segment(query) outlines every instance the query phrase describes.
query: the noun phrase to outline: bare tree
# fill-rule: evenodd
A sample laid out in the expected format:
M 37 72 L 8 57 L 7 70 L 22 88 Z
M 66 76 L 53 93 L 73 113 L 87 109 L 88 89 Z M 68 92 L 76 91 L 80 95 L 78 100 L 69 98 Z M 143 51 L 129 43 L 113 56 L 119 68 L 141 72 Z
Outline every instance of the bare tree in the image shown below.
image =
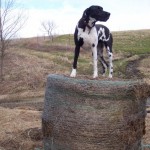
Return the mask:
M 14 37 L 15 37 L 16 33 L 22 28 L 24 24 L 26 19 L 27 19 L 25 15 L 24 17 L 24 13 L 22 9 L 19 9 L 17 3 L 16 5 L 16 0 L 0 0 L 0 79 L 3 80 L 3 76 L 4 60 L 5 55 L 6 51 L 7 48 L 9 47 L 11 39 Z
M 46 32 L 48 36 L 52 41 L 53 43 L 53 32 L 56 28 L 57 27 L 55 23 L 52 21 L 44 21 L 41 23 L 43 30 L 44 28 L 44 32 Z

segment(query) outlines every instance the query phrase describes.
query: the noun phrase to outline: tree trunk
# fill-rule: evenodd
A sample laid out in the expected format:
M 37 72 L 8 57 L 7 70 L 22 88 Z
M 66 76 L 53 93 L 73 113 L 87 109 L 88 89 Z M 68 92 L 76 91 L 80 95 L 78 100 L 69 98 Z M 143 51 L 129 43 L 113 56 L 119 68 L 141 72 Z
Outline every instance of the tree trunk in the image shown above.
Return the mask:
M 4 79 L 4 53 L 3 51 L 1 55 L 0 66 L 0 80 L 3 81 Z

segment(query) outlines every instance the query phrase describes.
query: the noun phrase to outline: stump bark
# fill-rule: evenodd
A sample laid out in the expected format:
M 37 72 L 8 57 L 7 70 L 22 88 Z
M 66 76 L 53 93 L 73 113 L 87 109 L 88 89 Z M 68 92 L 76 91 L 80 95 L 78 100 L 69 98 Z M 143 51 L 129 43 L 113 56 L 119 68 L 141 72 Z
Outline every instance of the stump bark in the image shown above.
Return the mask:
M 42 117 L 42 125 L 44 140 L 44 150 L 141 150 L 141 139 L 145 132 L 146 101 L 147 93 L 146 87 L 145 83 L 140 83 L 136 81 L 110 81 L 100 80 L 78 79 L 69 78 L 62 75 L 49 75 L 48 77 L 46 90 L 45 95 L 44 109 Z

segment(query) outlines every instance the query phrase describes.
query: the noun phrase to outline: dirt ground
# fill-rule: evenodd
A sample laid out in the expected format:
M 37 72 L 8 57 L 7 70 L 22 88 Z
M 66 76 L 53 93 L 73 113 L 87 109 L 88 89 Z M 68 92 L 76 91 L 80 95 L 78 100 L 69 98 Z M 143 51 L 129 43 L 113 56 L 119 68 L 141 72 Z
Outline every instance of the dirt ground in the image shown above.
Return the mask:
M 14 102 L 6 101 L 0 101 L 0 150 L 43 150 L 42 136 L 41 125 L 41 118 L 43 106 L 43 98 L 39 97 L 41 98 L 27 100 L 23 100 Z M 146 133 L 144 137 L 143 138 L 143 144 L 150 144 L 150 113 L 148 113 L 146 119 Z M 143 150 L 147 150 L 150 148 L 146 148 Z

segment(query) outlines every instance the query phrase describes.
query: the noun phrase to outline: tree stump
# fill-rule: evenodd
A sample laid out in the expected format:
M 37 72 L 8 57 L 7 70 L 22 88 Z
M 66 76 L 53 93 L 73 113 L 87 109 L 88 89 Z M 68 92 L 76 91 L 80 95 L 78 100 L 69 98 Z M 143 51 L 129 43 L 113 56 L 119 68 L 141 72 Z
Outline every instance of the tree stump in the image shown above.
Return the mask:
M 44 109 L 42 117 L 42 127 L 44 139 L 44 150 L 141 150 L 141 139 L 145 132 L 146 101 L 147 95 L 147 85 L 144 83 L 136 81 L 122 81 L 100 80 L 78 79 L 71 78 L 60 75 L 49 75 L 48 77 L 46 91 L 45 96 Z

